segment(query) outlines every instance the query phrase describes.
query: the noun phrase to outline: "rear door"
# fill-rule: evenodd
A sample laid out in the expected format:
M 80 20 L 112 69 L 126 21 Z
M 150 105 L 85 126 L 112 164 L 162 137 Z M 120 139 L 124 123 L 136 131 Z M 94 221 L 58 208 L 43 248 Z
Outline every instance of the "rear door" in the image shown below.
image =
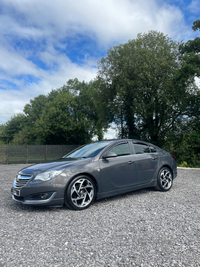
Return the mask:
M 135 163 L 137 175 L 137 184 L 143 184 L 151 182 L 155 177 L 157 172 L 156 172 L 158 165 L 159 160 L 158 153 L 154 147 L 152 145 L 152 147 L 144 143 L 136 143 L 132 142 L 133 145 L 135 153 L 135 159 L 136 157 Z

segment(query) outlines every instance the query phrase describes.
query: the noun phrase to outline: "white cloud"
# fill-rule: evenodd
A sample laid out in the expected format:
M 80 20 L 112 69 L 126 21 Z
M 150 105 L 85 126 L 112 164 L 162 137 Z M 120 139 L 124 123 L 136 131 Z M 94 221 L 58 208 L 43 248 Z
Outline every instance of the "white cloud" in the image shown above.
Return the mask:
M 9 92 L 0 89 L 0 96 L 1 100 L 0 105 L 0 124 L 5 123 L 15 114 L 20 113 L 24 110 L 23 109 L 24 105 L 28 103 L 29 99 L 29 95 L 21 91 L 11 90 Z
M 193 0 L 190 4 L 188 8 L 189 9 L 191 13 L 198 14 L 199 16 L 200 10 L 200 4 L 199 0 Z
M 7 20 L 7 23 L 14 28 L 14 32 L 18 35 L 24 37 L 42 37 L 55 38 L 54 41 L 77 34 L 85 34 L 97 39 L 102 45 L 109 44 L 113 42 L 126 41 L 131 38 L 135 38 L 138 32 L 146 32 L 150 30 L 159 30 L 168 34 L 174 34 L 174 28 L 177 24 L 173 22 L 179 22 L 179 27 L 184 24 L 182 12 L 176 7 L 165 4 L 159 5 L 156 0 L 143 0 L 139 1 L 135 0 L 83 0 L 67 0 L 50 1 L 32 0 L 3 0 L 6 7 L 17 11 L 22 18 L 17 20 L 17 25 L 15 19 Z
M 171 37 L 179 39 L 184 34 L 189 36 L 182 12 L 177 7 L 166 4 L 156 0 L 74 0 L 59 0 L 55 1 L 49 0 L 1 0 L 2 14 L 0 18 L 0 78 L 8 90 L 0 90 L 0 96 L 1 100 L 0 109 L 0 124 L 8 120 L 13 114 L 23 110 L 24 105 L 32 98 L 40 94 L 46 94 L 53 88 L 59 88 L 70 79 L 77 78 L 80 80 L 88 81 L 94 78 L 97 70 L 93 67 L 96 63 L 98 59 L 87 54 L 83 55 L 84 59 L 81 65 L 76 64 L 71 61 L 64 52 L 60 52 L 55 49 L 55 46 L 68 51 L 67 40 L 73 38 L 74 42 L 81 36 L 88 37 L 96 42 L 96 50 L 101 49 L 105 51 L 112 46 L 129 40 L 135 38 L 139 32 L 147 32 L 150 30 L 157 30 L 163 32 Z M 44 62 L 49 69 L 45 70 L 38 67 L 39 66 L 30 59 L 34 57 Z M 28 82 L 16 77 L 24 75 L 31 75 L 35 77 L 36 81 Z M 14 84 L 17 89 L 13 90 L 12 84 Z M 21 44 L 16 46 L 17 41 Z M 3 81 L 8 81 L 7 85 Z
M 40 76 L 40 73 L 36 66 L 32 62 L 28 60 L 24 57 L 12 49 L 12 51 L 0 46 L 0 59 L 1 57 L 0 64 L 0 70 L 1 72 L 9 74 L 11 77 L 19 75 L 31 75 Z
M 118 135 L 117 131 L 111 127 L 106 131 L 108 132 L 104 133 L 104 138 L 107 139 L 117 139 Z
M 66 60 L 64 63 L 64 56 L 63 61 L 60 59 L 59 71 L 55 71 L 50 73 L 46 72 L 47 73 L 43 72 L 42 80 L 37 84 L 34 83 L 24 84 L 23 81 L 19 81 L 15 79 L 10 79 L 10 82 L 17 84 L 20 88 L 20 90 L 0 90 L 0 100 L 1 98 L 0 107 L 0 124 L 5 123 L 9 118 L 15 114 L 23 111 L 25 104 L 29 103 L 30 99 L 32 99 L 37 96 L 41 94 L 47 94 L 53 89 L 59 88 L 65 84 L 69 79 L 73 79 L 78 77 L 80 81 L 84 80 L 89 81 L 93 79 L 96 75 L 96 69 L 87 66 L 83 68 Z
M 200 91 L 200 78 L 196 77 L 195 78 L 195 83 L 199 89 Z

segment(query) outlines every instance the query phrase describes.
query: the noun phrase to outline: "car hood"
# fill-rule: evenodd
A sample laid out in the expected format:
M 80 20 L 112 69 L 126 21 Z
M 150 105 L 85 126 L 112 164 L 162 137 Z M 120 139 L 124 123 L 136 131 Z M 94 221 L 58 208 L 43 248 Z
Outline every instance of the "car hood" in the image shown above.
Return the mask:
M 92 158 L 87 158 L 73 159 L 75 160 L 69 159 L 70 160 L 62 158 L 55 161 L 47 163 L 44 163 L 32 165 L 28 167 L 21 170 L 20 169 L 20 174 L 29 175 L 35 175 L 39 173 L 39 172 L 46 171 L 52 169 L 60 169 L 65 168 L 79 164 L 85 164 L 92 160 L 90 159 Z

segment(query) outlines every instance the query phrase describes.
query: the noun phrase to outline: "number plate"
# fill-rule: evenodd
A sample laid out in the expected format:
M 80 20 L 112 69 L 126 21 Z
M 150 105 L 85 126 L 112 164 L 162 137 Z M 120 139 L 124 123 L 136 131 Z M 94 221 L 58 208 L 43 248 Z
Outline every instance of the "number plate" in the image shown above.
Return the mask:
M 17 190 L 13 189 L 13 195 L 18 196 L 20 196 L 20 190 Z

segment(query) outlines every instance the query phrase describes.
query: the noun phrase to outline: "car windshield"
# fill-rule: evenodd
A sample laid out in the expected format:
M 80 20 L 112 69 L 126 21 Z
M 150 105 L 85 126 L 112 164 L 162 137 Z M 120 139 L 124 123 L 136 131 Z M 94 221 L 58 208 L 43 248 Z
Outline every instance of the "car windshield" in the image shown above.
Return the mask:
M 85 146 L 75 151 L 70 154 L 69 154 L 64 158 L 84 158 L 93 157 L 95 156 L 108 145 L 111 141 L 103 141 L 101 142 L 93 143 Z

